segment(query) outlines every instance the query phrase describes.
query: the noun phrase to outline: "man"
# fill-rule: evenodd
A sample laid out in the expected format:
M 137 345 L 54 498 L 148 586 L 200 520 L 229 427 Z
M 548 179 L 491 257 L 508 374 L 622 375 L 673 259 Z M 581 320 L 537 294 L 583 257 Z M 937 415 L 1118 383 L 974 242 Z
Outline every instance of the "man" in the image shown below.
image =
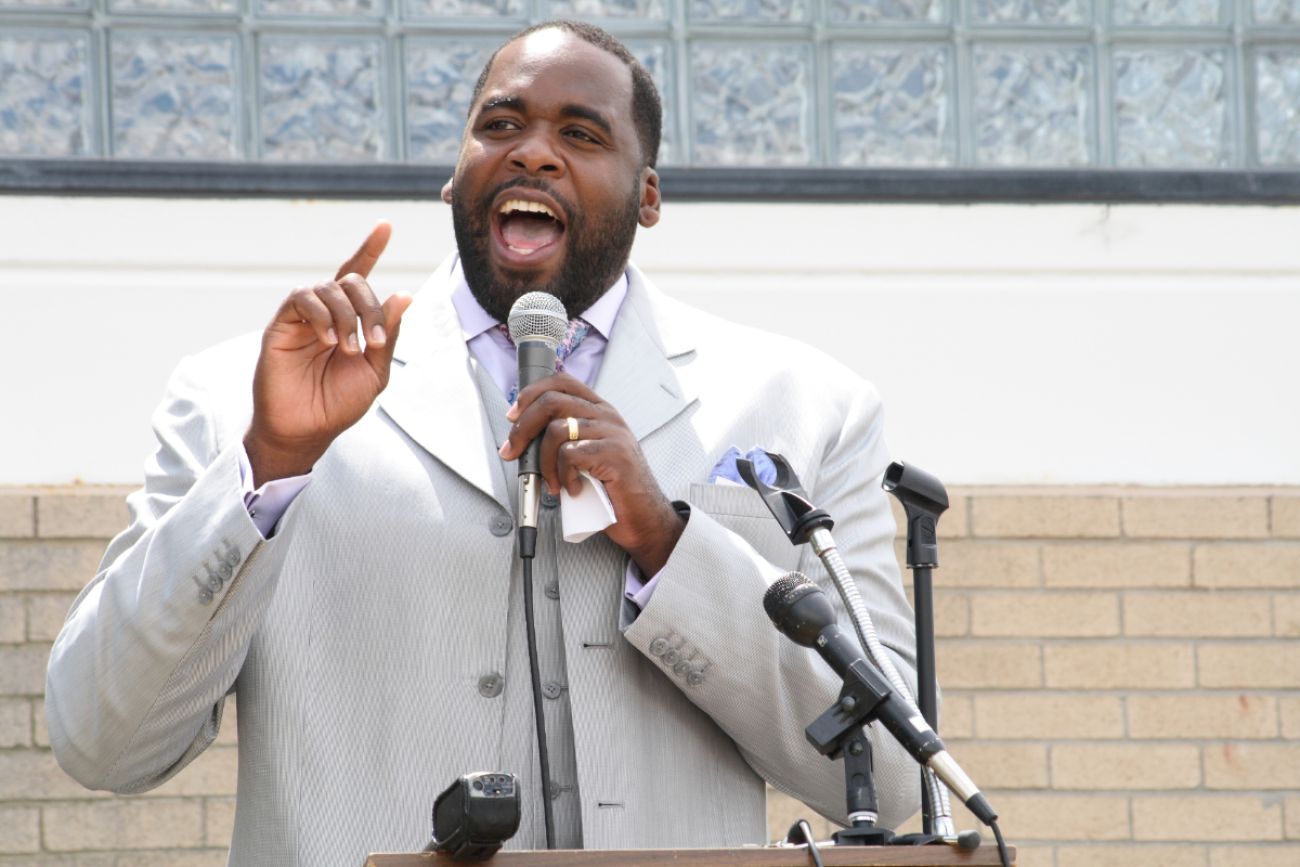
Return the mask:
M 833 700 L 839 684 L 818 658 L 777 634 L 760 608 L 765 585 L 792 567 L 822 579 L 814 557 L 788 544 L 753 491 L 709 481 L 727 446 L 756 444 L 788 456 L 817 501 L 838 518 L 837 539 L 895 663 L 912 677 L 913 636 L 892 550 L 893 520 L 875 480 L 886 464 L 876 395 L 864 383 L 811 349 L 712 318 L 663 298 L 627 260 L 636 226 L 658 222 L 658 101 L 648 77 L 618 42 L 590 25 L 552 22 L 504 44 L 479 81 L 454 177 L 443 193 L 453 209 L 459 254 L 435 273 L 416 301 L 399 294 L 380 304 L 366 278 L 389 237 L 381 223 L 334 280 L 290 293 L 260 341 L 238 340 L 185 360 L 154 423 L 160 440 L 143 490 L 132 496 L 133 524 L 110 545 L 99 574 L 78 598 L 51 656 L 46 700 L 51 742 L 64 768 L 89 787 L 141 792 L 174 775 L 216 737 L 226 694 L 238 695 L 239 791 L 231 864 L 360 863 L 366 851 L 416 849 L 426 841 L 432 797 L 459 773 L 488 768 L 520 775 L 525 817 L 513 846 L 542 847 L 542 798 L 553 799 L 558 846 L 591 848 L 738 845 L 764 839 L 764 777 L 831 816 L 844 816 L 842 771 L 806 745 L 801 729 Z M 582 470 L 604 483 L 618 522 L 578 545 L 564 542 L 555 508 L 544 509 L 535 564 L 537 617 L 551 781 L 539 780 L 518 567 L 513 547 L 514 459 L 539 434 L 548 490 L 574 489 Z M 495 327 L 523 291 L 546 289 L 588 320 L 563 372 L 526 388 L 510 403 L 513 357 Z M 917 768 L 885 737 L 874 746 L 884 824 L 898 823 L 915 809 Z

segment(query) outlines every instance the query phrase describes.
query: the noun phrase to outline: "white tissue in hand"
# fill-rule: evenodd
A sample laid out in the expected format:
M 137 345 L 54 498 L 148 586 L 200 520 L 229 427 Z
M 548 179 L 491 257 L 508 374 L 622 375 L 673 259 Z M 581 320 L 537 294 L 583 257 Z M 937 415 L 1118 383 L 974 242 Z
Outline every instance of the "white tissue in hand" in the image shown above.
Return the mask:
M 590 536 L 603 530 L 617 521 L 616 516 L 602 482 L 584 472 L 580 472 L 582 488 L 577 495 L 570 495 L 567 489 L 561 489 L 560 501 L 561 515 L 564 541 L 573 543 L 582 542 Z

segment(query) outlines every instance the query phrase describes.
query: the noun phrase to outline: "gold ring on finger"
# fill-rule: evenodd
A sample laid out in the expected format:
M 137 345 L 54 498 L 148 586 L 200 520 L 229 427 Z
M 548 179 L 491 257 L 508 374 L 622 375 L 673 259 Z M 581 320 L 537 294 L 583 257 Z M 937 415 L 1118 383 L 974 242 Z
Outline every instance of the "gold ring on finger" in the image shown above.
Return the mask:
M 579 421 L 574 417 L 567 417 L 568 439 L 571 443 L 579 440 Z

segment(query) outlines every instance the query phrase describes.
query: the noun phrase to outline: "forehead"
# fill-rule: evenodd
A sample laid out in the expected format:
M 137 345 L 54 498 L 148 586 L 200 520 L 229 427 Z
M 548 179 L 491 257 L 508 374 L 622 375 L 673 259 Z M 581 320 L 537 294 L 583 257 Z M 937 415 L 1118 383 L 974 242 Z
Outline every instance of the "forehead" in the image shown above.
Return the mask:
M 562 30 L 545 28 L 507 45 L 496 55 L 479 103 L 495 97 L 514 97 L 522 99 L 530 111 L 548 111 L 567 105 L 581 105 L 598 110 L 616 126 L 631 126 L 632 92 L 631 71 L 621 60 L 604 50 Z

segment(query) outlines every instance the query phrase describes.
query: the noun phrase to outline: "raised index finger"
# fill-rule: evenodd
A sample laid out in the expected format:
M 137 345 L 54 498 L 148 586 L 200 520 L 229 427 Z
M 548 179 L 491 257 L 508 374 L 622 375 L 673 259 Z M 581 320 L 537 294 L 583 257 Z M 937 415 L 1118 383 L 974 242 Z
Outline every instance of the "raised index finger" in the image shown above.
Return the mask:
M 335 279 L 337 280 L 350 273 L 357 273 L 363 277 L 367 277 L 383 252 L 391 236 L 392 227 L 389 222 L 380 220 L 376 225 L 355 253 L 338 269 Z

